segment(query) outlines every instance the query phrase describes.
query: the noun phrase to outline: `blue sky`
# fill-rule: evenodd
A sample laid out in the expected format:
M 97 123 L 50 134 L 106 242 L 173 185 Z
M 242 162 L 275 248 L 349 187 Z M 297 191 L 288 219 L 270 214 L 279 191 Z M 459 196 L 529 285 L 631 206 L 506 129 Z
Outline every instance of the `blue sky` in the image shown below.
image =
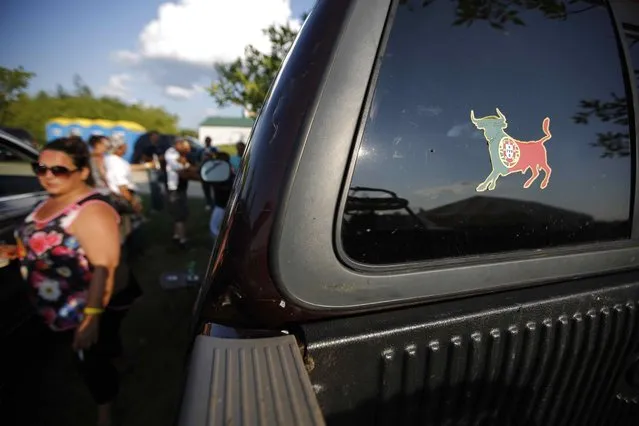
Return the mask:
M 240 115 L 240 108 L 217 109 L 211 97 L 202 90 L 214 77 L 212 62 L 239 56 L 247 43 L 265 46 L 259 30 L 274 22 L 282 23 L 297 18 L 312 7 L 314 0 L 175 0 L 171 2 L 159 0 L 112 0 L 108 2 L 92 0 L 65 0 L 47 1 L 25 0 L 3 0 L 0 5 L 0 14 L 3 24 L 0 28 L 0 38 L 7 41 L 0 46 L 0 65 L 7 67 L 21 66 L 36 73 L 29 91 L 54 90 L 58 84 L 71 88 L 74 74 L 79 74 L 96 93 L 116 95 L 130 102 L 138 102 L 165 107 L 168 111 L 180 115 L 180 126 L 193 128 L 208 115 Z

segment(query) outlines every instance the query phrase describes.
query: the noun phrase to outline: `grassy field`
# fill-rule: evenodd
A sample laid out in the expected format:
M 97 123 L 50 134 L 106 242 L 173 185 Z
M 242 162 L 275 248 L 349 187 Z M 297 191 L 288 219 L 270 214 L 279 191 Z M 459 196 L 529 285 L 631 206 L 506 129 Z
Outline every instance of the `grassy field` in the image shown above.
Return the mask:
M 222 145 L 217 145 L 215 146 L 219 151 L 228 153 L 231 157 L 232 156 L 237 154 L 236 144 L 224 144 Z
M 192 288 L 167 291 L 159 286 L 159 275 L 165 272 L 184 270 L 189 261 L 194 260 L 202 276 L 206 268 L 212 244 L 208 230 L 209 214 L 204 211 L 203 200 L 190 200 L 191 215 L 188 230 L 192 249 L 185 253 L 171 243 L 171 223 L 165 212 L 151 217 L 145 228 L 148 249 L 143 259 L 133 266 L 145 293 L 134 305 L 123 323 L 122 332 L 128 363 L 122 366 L 120 395 L 116 405 L 116 424 L 125 426 L 142 425 L 167 426 L 172 424 L 178 408 L 190 316 L 197 289 Z M 84 426 L 95 424 L 94 405 L 73 367 L 70 351 L 62 350 L 56 355 L 56 368 L 51 370 L 46 382 L 56 384 L 44 404 L 43 409 L 49 410 L 50 416 L 47 425 Z

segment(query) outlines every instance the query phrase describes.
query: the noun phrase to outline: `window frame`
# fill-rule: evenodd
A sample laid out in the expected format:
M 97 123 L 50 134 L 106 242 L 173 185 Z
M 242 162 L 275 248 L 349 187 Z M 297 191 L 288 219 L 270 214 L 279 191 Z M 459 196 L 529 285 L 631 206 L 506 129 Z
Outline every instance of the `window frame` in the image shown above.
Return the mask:
M 634 144 L 632 231 L 630 239 L 551 248 L 431 260 L 394 265 L 364 265 L 354 262 L 346 256 L 341 246 L 341 229 L 344 205 L 349 189 L 356 158 L 386 43 L 398 1 L 386 0 L 353 0 L 349 19 L 336 49 L 336 53 L 305 138 L 300 144 L 299 153 L 293 162 L 291 180 L 285 199 L 277 216 L 271 240 L 271 269 L 278 287 L 290 301 L 307 309 L 322 311 L 374 309 L 385 306 L 395 306 L 509 289 L 514 289 L 639 268 L 639 199 L 636 195 L 639 155 L 637 147 L 638 91 L 632 77 L 632 63 L 619 17 L 611 10 L 619 47 L 625 61 L 624 77 L 632 102 L 631 132 Z
M 537 248 L 512 251 L 474 254 L 463 256 L 426 259 L 394 264 L 370 264 L 356 260 L 350 257 L 343 247 L 341 234 L 342 230 L 344 212 L 348 193 L 356 167 L 356 161 L 351 161 L 348 165 L 345 188 L 342 194 L 335 226 L 335 248 L 342 262 L 351 268 L 358 271 L 385 272 L 419 268 L 430 268 L 446 266 L 463 266 L 469 263 L 475 263 L 487 259 L 494 261 L 509 258 L 521 258 L 528 257 L 542 250 L 546 252 L 555 253 L 573 252 L 584 250 L 595 251 L 606 245 L 616 246 L 620 244 L 627 244 L 634 239 L 639 244 L 639 199 L 637 192 L 639 181 L 637 173 L 639 166 L 639 136 L 636 131 L 636 123 L 639 119 L 635 111 L 639 111 L 638 106 L 639 84 L 635 84 L 634 73 L 628 45 L 625 35 L 626 30 L 620 18 L 625 10 L 615 10 L 610 3 L 606 2 L 616 35 L 619 53 L 626 66 L 621 64 L 624 79 L 625 95 L 634 100 L 629 105 L 630 112 L 636 119 L 630 121 L 629 129 L 631 137 L 635 141 L 631 157 L 636 159 L 631 171 L 632 180 L 630 191 L 634 196 L 630 204 L 631 233 L 629 238 L 616 240 L 567 245 L 544 248 Z M 374 96 L 376 87 L 386 48 L 386 44 L 394 23 L 395 12 L 400 0 L 392 0 L 392 8 L 380 47 L 362 112 L 360 125 L 355 139 L 352 155 L 355 160 L 363 142 L 363 138 L 368 117 Z M 639 36 L 639 29 L 635 32 Z

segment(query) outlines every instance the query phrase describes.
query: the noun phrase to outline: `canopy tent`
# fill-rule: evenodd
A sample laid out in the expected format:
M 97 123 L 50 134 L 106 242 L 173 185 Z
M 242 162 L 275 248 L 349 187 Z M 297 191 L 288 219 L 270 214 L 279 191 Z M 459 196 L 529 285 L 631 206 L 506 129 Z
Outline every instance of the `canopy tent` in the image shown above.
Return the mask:
M 58 138 L 75 134 L 87 141 L 91 135 L 104 135 L 108 137 L 116 135 L 122 136 L 127 144 L 128 148 L 127 152 L 124 158 L 129 162 L 133 154 L 135 143 L 139 136 L 145 133 L 146 129 L 140 125 L 134 122 L 121 120 L 115 121 L 98 119 L 72 118 L 61 117 L 49 120 L 46 125 L 46 137 L 48 142 Z

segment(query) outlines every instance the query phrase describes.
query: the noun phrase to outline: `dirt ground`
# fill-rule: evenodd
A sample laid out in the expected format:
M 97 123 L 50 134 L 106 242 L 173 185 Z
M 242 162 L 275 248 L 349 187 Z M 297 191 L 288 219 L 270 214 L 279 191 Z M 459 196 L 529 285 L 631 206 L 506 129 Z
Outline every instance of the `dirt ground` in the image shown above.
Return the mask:
M 116 404 L 116 422 L 118 426 L 149 425 L 160 426 L 173 424 L 178 410 L 191 314 L 197 289 L 193 288 L 166 291 L 159 286 L 159 275 L 165 272 L 184 270 L 189 261 L 195 261 L 198 272 L 203 276 L 207 265 L 212 245 L 208 230 L 209 213 L 205 212 L 203 199 L 190 199 L 191 213 L 188 232 L 191 242 L 191 251 L 184 252 L 171 243 L 172 228 L 167 213 L 151 215 L 144 231 L 147 238 L 147 251 L 144 256 L 134 267 L 144 293 L 132 308 L 121 327 L 125 350 L 125 363 L 119 365 L 121 383 L 120 394 Z M 52 389 L 38 406 L 47 411 L 50 426 L 89 426 L 95 424 L 95 409 L 92 401 L 75 371 L 71 358 L 72 352 L 60 349 L 54 356 L 56 368 L 50 368 L 43 384 L 45 389 Z

